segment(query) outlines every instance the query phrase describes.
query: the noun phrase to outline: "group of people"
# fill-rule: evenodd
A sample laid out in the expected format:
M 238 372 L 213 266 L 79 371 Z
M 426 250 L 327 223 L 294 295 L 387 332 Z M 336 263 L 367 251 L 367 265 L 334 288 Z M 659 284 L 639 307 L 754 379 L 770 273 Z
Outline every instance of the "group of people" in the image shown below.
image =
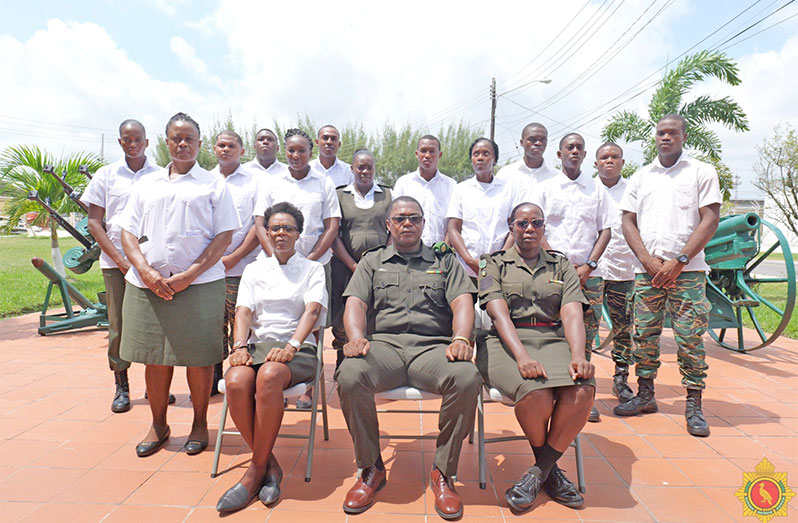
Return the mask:
M 687 394 L 685 415 L 688 433 L 703 437 L 710 433 L 700 405 L 707 368 L 701 339 L 708 322 L 703 249 L 717 226 L 721 198 L 715 169 L 684 154 L 685 122 L 679 115 L 665 115 L 656 126 L 657 159 L 627 180 L 621 177 L 623 150 L 615 143 L 604 143 L 596 152 L 597 179 L 581 169 L 587 152 L 582 136 L 570 132 L 559 141 L 557 155 L 563 167 L 555 171 L 542 159 L 549 138 L 545 126 L 532 122 L 522 130 L 523 158 L 496 171 L 498 144 L 487 138 L 477 138 L 468 150 L 475 175 L 459 183 L 437 170 L 442 148 L 438 138 L 426 134 L 417 143 L 418 170 L 400 177 L 392 189 L 375 183 L 375 156 L 365 148 L 355 152 L 350 165 L 336 158 L 341 144 L 339 130 L 327 124 L 312 138 L 299 129 L 289 129 L 282 141 L 287 164 L 277 161 L 280 139 L 268 128 L 256 133 L 254 160 L 241 164 L 244 142 L 233 130 L 215 136 L 216 169 L 207 172 L 195 161 L 201 144 L 199 124 L 182 112 L 169 119 L 165 132 L 171 163 L 160 170 L 146 158 L 147 139 L 143 124 L 131 119 L 121 123 L 119 142 L 125 158 L 98 171 L 81 197 L 89 206 L 90 231 L 104 252 L 100 261 L 108 294 L 110 364 L 117 386 L 111 410 L 122 413 L 130 408 L 127 372 L 131 362 L 143 363 L 153 424 L 136 451 L 141 457 L 153 454 L 168 440 L 167 405 L 174 366 L 185 366 L 195 418 L 184 451 L 200 454 L 208 445 L 207 406 L 227 360 L 225 383 L 232 418 L 254 455 L 241 479 L 221 497 L 216 508 L 223 514 L 246 507 L 256 496 L 267 506 L 279 499 L 282 470 L 272 452 L 284 413 L 283 389 L 313 381 L 318 361 L 315 346 L 318 330 L 331 325 L 337 357 L 335 375 L 341 408 L 353 440 L 359 476 L 343 501 L 343 510 L 354 515 L 370 508 L 387 479 L 380 451 L 375 393 L 407 384 L 442 396 L 438 434 L 430 479 L 437 513 L 446 520 L 461 517 L 464 506 L 454 486 L 462 443 L 473 428 L 477 398 L 484 383 L 515 402 L 515 415 L 532 448 L 531 468 L 504 495 L 513 510 L 528 510 L 541 489 L 567 507 L 581 506 L 583 497 L 555 463 L 587 422 L 601 419 L 594 405 L 596 369 L 590 360 L 602 303 L 606 298 L 613 326 L 614 394 L 620 399 L 614 413 L 624 416 L 657 411 L 654 389 L 665 310 L 670 314 L 678 347 L 678 360 Z M 636 395 L 627 381 L 632 364 L 639 381 Z M 297 402 L 300 408 L 311 407 L 308 395 Z M 311 161 L 314 144 L 320 149 L 318 159 Z

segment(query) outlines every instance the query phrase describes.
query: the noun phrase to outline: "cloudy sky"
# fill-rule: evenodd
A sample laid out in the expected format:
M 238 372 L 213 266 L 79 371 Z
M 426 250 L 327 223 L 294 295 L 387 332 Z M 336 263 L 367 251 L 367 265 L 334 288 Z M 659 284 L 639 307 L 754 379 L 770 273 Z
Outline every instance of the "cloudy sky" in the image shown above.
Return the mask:
M 794 94 L 798 79 L 798 4 L 788 0 L 701 1 L 689 0 L 565 0 L 545 2 L 441 2 L 419 1 L 274 2 L 162 0 L 75 2 L 29 0 L 3 12 L 0 35 L 0 146 L 33 142 L 58 154 L 84 149 L 99 152 L 103 134 L 107 159 L 120 158 L 114 130 L 120 121 L 131 116 L 143 121 L 153 138 L 175 111 L 186 111 L 206 126 L 230 113 L 240 125 L 291 125 L 299 114 L 309 114 L 317 123 L 360 123 L 374 131 L 388 122 L 398 125 L 409 123 L 434 133 L 443 125 L 462 121 L 487 134 L 490 110 L 489 84 L 495 76 L 499 92 L 496 133 L 504 160 L 519 157 L 518 140 L 523 124 L 537 120 L 548 126 L 552 140 L 573 129 L 583 133 L 590 151 L 599 146 L 600 129 L 615 109 L 644 111 L 656 79 L 685 53 L 720 48 L 739 63 L 742 86 L 729 87 L 713 81 L 698 85 L 693 94 L 729 95 L 739 102 L 750 118 L 751 132 L 735 134 L 718 127 L 724 148 L 724 159 L 742 180 L 738 196 L 750 196 L 756 146 L 780 123 L 798 127 L 798 106 Z M 639 158 L 640 146 L 629 144 L 627 157 Z M 546 152 L 547 162 L 555 162 L 554 146 Z

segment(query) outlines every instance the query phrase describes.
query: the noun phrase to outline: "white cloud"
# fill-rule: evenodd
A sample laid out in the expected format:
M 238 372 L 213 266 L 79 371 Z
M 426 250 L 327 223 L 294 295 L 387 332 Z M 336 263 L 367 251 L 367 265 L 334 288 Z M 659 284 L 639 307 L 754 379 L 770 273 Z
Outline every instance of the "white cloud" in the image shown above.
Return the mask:
M 147 0 L 148 4 L 165 14 L 170 15 L 174 15 L 178 6 L 188 5 L 188 0 Z
M 92 23 L 64 22 L 56 19 L 48 21 L 46 30 L 37 31 L 25 43 L 8 36 L 0 36 L 0 76 L 6 80 L 0 83 L 0 99 L 4 100 L 4 108 L 0 117 L 0 147 L 22 143 L 35 143 L 57 154 L 81 150 L 100 152 L 100 134 L 105 130 L 105 152 L 110 159 L 119 158 L 115 132 L 116 124 L 127 118 L 138 118 L 147 127 L 150 138 L 163 133 L 163 126 L 170 116 L 180 110 L 190 113 L 201 122 L 208 122 L 217 113 L 213 108 L 227 106 L 214 94 L 199 94 L 183 82 L 163 81 L 155 78 L 119 48 L 102 27 Z M 45 122 L 85 127 L 89 129 L 52 125 Z M 5 118 L 22 116 L 25 120 Z
M 187 71 L 196 77 L 211 84 L 220 89 L 224 86 L 219 76 L 211 74 L 206 64 L 201 58 L 197 56 L 196 49 L 187 42 L 182 37 L 174 36 L 170 40 L 170 48 Z

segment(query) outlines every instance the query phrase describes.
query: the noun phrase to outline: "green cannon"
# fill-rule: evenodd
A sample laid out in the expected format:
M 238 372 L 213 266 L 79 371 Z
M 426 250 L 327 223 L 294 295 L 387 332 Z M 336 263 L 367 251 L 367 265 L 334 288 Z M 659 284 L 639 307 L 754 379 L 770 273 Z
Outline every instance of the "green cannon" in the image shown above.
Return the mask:
M 795 266 L 789 244 L 781 231 L 771 223 L 762 219 L 755 212 L 721 218 L 717 230 L 704 249 L 705 259 L 710 268 L 706 292 L 711 305 L 708 330 L 711 337 L 722 347 L 739 352 L 747 352 L 767 346 L 777 339 L 786 328 L 795 309 L 796 295 L 796 281 Z M 754 274 L 763 261 L 778 248 L 782 250 L 785 266 L 785 277 L 763 277 Z M 769 283 L 787 283 L 786 302 L 783 310 L 758 293 L 759 285 Z M 761 326 L 760 318 L 765 314 L 778 317 L 778 325 L 772 333 L 765 333 Z M 749 318 L 759 339 L 746 340 L 743 335 L 743 318 Z M 776 240 L 768 246 L 762 244 L 765 231 L 772 233 Z M 597 340 L 597 350 L 606 347 L 612 339 L 610 334 L 603 340 Z M 601 311 L 604 321 L 611 327 L 606 301 Z M 726 339 L 728 333 L 734 333 L 733 340 Z M 666 327 L 670 323 L 666 315 Z
M 87 327 L 107 327 L 108 323 L 104 292 L 98 293 L 98 303 L 93 303 L 62 277 L 48 264 L 42 258 L 34 257 L 31 261 L 34 267 L 48 279 L 49 283 L 43 307 L 40 316 L 40 326 L 37 333 L 44 335 L 75 329 Z M 65 309 L 65 313 L 48 314 L 54 287 L 60 292 Z M 73 306 L 73 302 L 81 308 L 76 310 Z

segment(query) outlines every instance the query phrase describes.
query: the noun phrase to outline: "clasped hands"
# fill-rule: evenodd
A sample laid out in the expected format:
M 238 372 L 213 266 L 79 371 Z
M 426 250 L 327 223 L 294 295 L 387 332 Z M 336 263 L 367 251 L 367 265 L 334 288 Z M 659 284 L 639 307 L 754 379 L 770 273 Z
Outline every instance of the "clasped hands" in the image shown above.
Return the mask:
M 171 301 L 175 293 L 182 291 L 189 287 L 193 279 L 187 272 L 183 272 L 173 275 L 168 278 L 164 278 L 158 271 L 150 267 L 149 269 L 141 272 L 140 274 L 146 286 L 157 296 L 167 301 Z
M 293 346 L 287 344 L 283 347 L 275 347 L 270 350 L 266 357 L 265 362 L 271 362 L 286 363 L 292 360 L 297 351 Z M 251 366 L 253 362 L 252 356 L 247 349 L 246 345 L 239 347 L 232 352 L 229 357 L 229 363 L 231 367 L 238 366 Z
M 547 374 L 541 363 L 527 356 L 525 356 L 517 361 L 518 370 L 522 377 L 526 379 L 533 379 L 539 377 L 548 378 Z M 595 372 L 595 366 L 583 358 L 575 358 L 568 365 L 569 373 L 572 379 L 589 379 L 593 377 Z

